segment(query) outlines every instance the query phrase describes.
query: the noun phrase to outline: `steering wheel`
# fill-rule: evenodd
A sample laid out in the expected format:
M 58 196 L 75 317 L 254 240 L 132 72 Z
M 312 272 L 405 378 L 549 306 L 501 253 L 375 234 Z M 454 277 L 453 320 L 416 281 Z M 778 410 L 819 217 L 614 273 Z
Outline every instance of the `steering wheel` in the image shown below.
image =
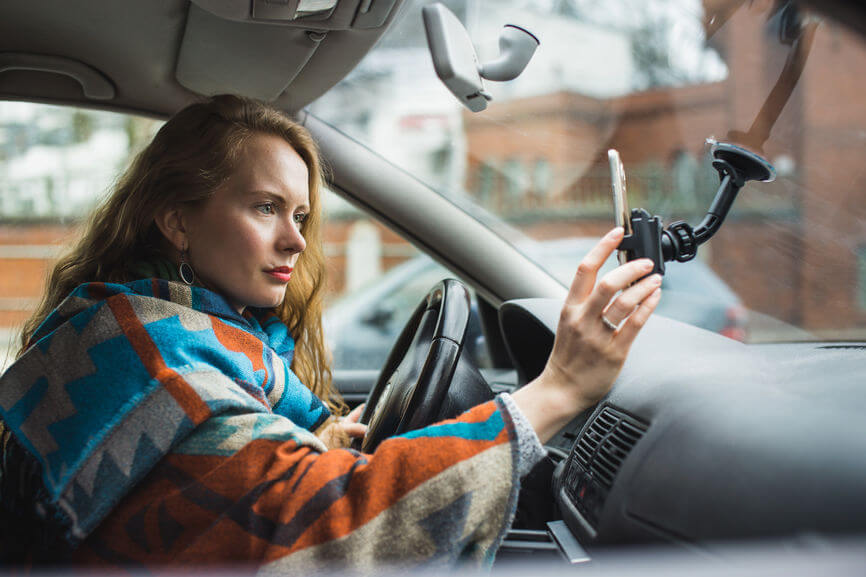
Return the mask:
M 428 425 L 436 420 L 441 410 L 451 383 L 464 342 L 470 314 L 470 300 L 468 291 L 462 283 L 453 279 L 445 279 L 434 286 L 413 313 L 391 351 L 375 385 L 368 396 L 360 422 L 369 425 L 361 447 L 362 452 L 372 452 L 385 438 Z

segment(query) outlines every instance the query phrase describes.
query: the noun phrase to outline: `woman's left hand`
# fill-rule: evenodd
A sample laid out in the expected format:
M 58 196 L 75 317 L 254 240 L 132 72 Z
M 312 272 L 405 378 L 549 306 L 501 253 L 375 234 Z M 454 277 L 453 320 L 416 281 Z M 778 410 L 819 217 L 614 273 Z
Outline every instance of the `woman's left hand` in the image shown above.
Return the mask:
M 329 449 L 344 448 L 349 447 L 354 438 L 363 438 L 367 431 L 367 425 L 358 423 L 364 409 L 364 404 L 357 407 L 344 417 L 338 417 L 331 420 L 323 427 L 319 429 L 316 433 L 319 438 Z

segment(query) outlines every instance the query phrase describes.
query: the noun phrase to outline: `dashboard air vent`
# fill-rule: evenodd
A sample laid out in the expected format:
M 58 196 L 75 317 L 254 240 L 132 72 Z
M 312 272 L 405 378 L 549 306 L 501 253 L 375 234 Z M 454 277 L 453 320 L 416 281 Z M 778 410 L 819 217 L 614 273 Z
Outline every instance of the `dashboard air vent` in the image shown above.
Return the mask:
M 577 458 L 585 468 L 589 468 L 592 461 L 602 442 L 610 433 L 617 423 L 617 419 L 609 408 L 605 408 L 590 424 L 580 437 L 575 454 Z
M 576 450 L 576 457 L 586 471 L 608 490 L 612 487 L 615 476 L 629 452 L 645 432 L 646 428 L 623 414 L 609 407 L 605 407 L 586 428 L 580 438 Z
M 566 467 L 565 490 L 579 511 L 593 524 L 597 521 L 606 496 L 612 487 L 619 470 L 631 450 L 647 430 L 647 426 L 622 412 L 607 406 L 602 409 L 584 428 L 572 451 L 571 457 Z

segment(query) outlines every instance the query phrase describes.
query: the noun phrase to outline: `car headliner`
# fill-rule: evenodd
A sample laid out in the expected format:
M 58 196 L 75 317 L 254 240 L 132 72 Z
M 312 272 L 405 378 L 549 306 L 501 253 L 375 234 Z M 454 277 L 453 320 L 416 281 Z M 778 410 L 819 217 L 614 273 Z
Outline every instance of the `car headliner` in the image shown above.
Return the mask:
M 278 24 L 237 20 L 248 17 L 254 0 L 162 0 L 157 2 L 134 0 L 90 0 L 72 3 L 63 0 L 32 0 L 4 3 L 0 23 L 0 99 L 50 102 L 167 116 L 201 96 L 230 91 L 266 100 L 293 114 L 335 85 L 365 56 L 395 17 L 404 0 L 377 0 L 372 6 L 380 11 L 392 5 L 379 26 L 361 25 L 351 16 L 361 4 L 361 0 L 340 0 L 336 11 L 349 15 L 349 25 L 334 25 L 324 22 Z M 861 34 L 866 30 L 866 6 L 858 2 L 810 0 L 803 2 L 850 25 Z M 69 75 L 69 70 L 80 69 L 87 66 L 91 78 L 101 77 L 108 91 L 83 93 L 81 84 Z M 62 57 L 70 60 L 60 74 L 46 71 L 44 66 L 34 64 L 33 57 Z M 230 19 L 218 18 L 206 10 L 232 15 Z M 326 32 L 320 41 L 308 31 Z M 728 0 L 705 0 L 706 5 Z
M 313 101 L 346 75 L 380 37 L 403 1 L 397 0 L 382 26 L 372 28 L 346 27 L 336 30 L 323 30 L 328 24 L 314 21 L 303 27 L 221 19 L 198 6 L 220 9 L 240 7 L 244 18 L 248 2 L 164 0 L 157 2 L 133 0 L 91 0 L 71 4 L 63 0 L 31 0 L 4 3 L 0 23 L 0 98 L 54 102 L 167 116 L 203 94 L 233 92 L 264 99 L 292 113 Z M 90 83 L 107 84 L 107 90 L 89 90 L 90 96 L 83 94 L 82 85 L 68 74 L 84 66 L 90 69 Z M 33 56 L 69 58 L 68 69 L 60 74 L 47 72 L 44 68 L 58 68 L 56 60 L 45 66 L 34 64 Z M 354 10 L 360 0 L 341 1 L 338 9 Z M 325 31 L 324 38 L 320 41 L 307 31 Z

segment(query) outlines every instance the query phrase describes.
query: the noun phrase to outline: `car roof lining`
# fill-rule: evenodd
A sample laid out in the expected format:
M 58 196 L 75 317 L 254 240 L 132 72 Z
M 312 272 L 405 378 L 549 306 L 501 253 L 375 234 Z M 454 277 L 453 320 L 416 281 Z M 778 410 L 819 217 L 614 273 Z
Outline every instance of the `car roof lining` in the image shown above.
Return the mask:
M 308 28 L 226 20 L 213 15 L 187 0 L 152 2 L 97 0 L 76 4 L 77 18 L 68 18 L 69 3 L 59 0 L 38 0 L 6 4 L 0 22 L 0 57 L 6 71 L 0 71 L 0 99 L 42 101 L 167 116 L 204 95 L 231 92 L 266 100 L 294 114 L 342 79 L 372 47 L 394 17 L 402 1 L 398 0 L 381 27 L 328 30 L 319 35 L 308 33 Z M 92 98 L 84 94 L 81 83 L 64 71 L 25 64 L 34 58 L 52 58 L 60 55 L 71 63 L 104 77 L 117 91 L 113 98 Z

